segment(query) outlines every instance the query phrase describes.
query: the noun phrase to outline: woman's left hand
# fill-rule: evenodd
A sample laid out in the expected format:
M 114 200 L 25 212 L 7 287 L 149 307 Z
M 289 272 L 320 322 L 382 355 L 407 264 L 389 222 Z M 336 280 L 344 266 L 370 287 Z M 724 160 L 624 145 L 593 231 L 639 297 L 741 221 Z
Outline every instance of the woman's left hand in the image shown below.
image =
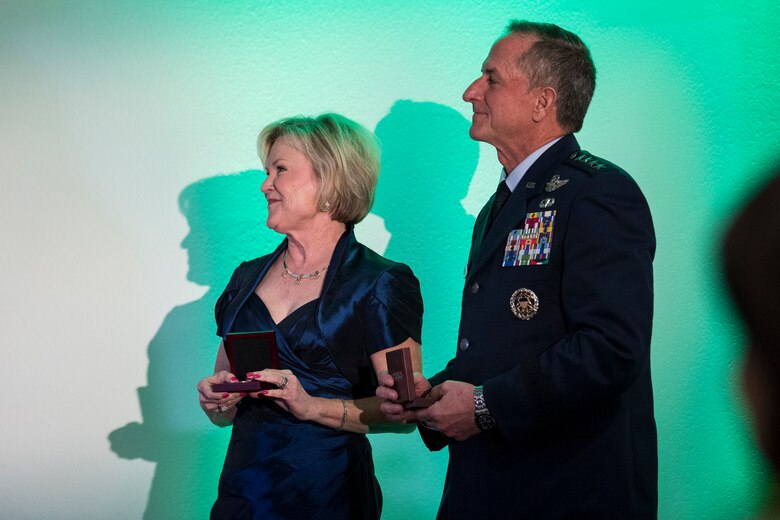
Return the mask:
M 310 395 L 304 390 L 296 376 L 289 370 L 266 369 L 258 372 L 251 372 L 247 374 L 248 379 L 252 379 L 273 384 L 278 388 L 251 393 L 250 396 L 257 398 L 270 398 L 283 409 L 300 420 L 310 420 L 317 416 L 319 399 Z

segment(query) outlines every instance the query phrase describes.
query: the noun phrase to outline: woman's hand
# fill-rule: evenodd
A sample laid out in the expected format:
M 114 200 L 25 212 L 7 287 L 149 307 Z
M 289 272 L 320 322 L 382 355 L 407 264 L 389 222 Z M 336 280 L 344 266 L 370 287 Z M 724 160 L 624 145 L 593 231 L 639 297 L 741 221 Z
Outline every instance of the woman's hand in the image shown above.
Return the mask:
M 278 388 L 249 393 L 252 397 L 263 398 L 271 398 L 280 407 L 300 420 L 313 420 L 318 418 L 320 399 L 312 396 L 305 391 L 296 376 L 289 370 L 266 369 L 261 371 L 248 373 L 247 378 L 273 384 Z
M 379 385 L 376 390 L 376 394 L 382 401 L 379 407 L 388 420 L 395 423 L 408 424 L 417 423 L 417 418 L 414 411 L 404 409 L 403 405 L 392 402 L 399 397 L 395 388 L 395 381 L 391 375 L 385 371 L 379 376 Z M 419 372 L 413 372 L 415 391 L 415 397 L 430 397 L 431 385 L 425 377 Z
M 234 407 L 246 394 L 244 393 L 216 393 L 212 391 L 212 385 L 219 383 L 237 382 L 238 380 L 232 373 L 223 370 L 216 373 L 201 380 L 197 386 L 201 408 L 210 416 L 217 414 L 223 414 Z

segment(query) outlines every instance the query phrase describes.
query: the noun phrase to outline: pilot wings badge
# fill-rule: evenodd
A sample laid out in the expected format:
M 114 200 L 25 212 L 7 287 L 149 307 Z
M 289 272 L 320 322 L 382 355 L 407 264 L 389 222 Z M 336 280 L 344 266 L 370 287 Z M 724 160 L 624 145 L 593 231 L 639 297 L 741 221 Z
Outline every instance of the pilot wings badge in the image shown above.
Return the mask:
M 550 192 L 554 191 L 568 183 L 570 181 L 567 179 L 560 179 L 560 176 L 556 174 L 546 183 L 545 188 L 545 192 Z

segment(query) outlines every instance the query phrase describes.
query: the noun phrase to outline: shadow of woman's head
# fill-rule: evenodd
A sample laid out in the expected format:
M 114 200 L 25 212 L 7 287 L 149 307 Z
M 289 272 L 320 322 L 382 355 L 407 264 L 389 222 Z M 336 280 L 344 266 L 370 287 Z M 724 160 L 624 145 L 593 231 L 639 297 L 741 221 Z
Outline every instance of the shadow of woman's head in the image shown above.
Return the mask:
M 238 173 L 205 178 L 187 186 L 179 196 L 179 207 L 191 229 L 180 245 L 188 252 L 189 261 L 188 280 L 200 285 L 221 288 L 234 268 L 242 261 L 258 256 L 263 253 L 274 233 L 265 226 L 267 211 L 265 200 L 260 190 L 264 174 L 256 169 Z

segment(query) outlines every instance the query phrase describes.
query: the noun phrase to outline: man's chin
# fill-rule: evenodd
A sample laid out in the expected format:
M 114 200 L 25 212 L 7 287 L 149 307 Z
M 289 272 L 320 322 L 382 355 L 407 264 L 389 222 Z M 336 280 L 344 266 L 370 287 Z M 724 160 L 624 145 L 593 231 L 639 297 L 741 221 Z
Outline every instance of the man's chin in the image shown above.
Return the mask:
M 472 139 L 476 141 L 480 141 L 487 142 L 487 137 L 486 133 L 479 128 L 476 128 L 473 124 L 469 130 L 469 134 Z

